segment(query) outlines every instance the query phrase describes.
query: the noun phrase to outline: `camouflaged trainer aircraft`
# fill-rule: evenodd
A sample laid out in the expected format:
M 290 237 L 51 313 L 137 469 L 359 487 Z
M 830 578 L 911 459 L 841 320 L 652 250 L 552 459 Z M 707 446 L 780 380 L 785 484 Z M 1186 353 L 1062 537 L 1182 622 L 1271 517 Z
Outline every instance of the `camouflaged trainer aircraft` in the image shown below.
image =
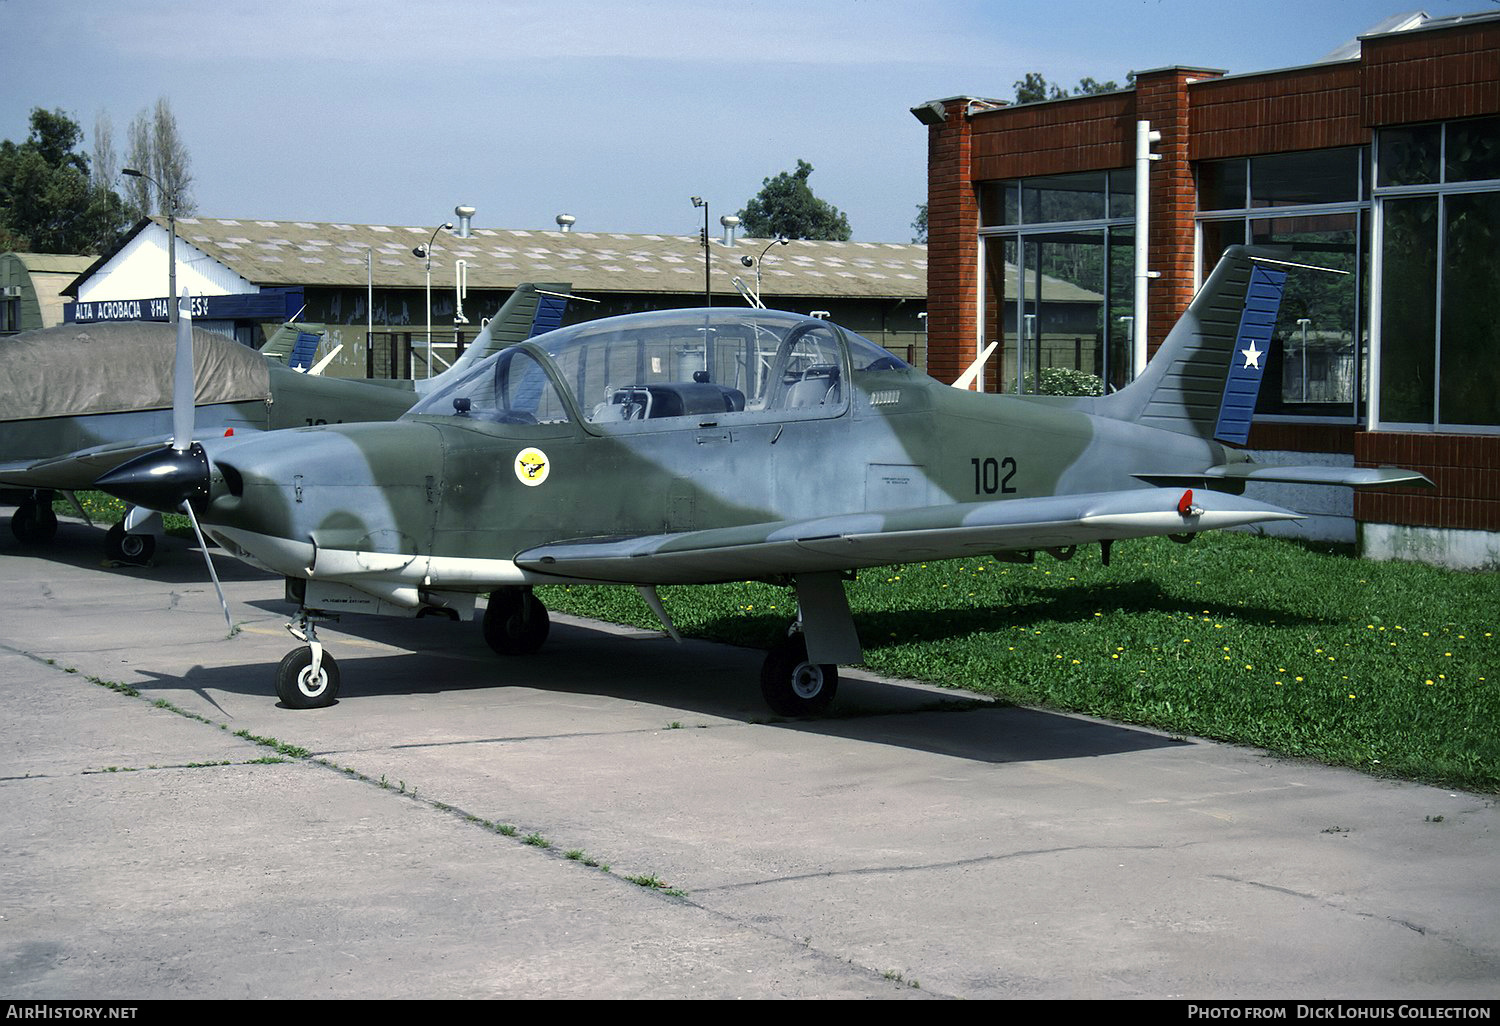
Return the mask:
M 87 325 L 70 324 L 16 335 L 0 346 L 0 487 L 22 491 L 10 527 L 24 545 L 49 541 L 57 529 L 52 493 L 86 489 L 102 473 L 142 453 L 156 451 L 173 435 L 174 333 L 169 325 L 146 322 L 110 322 Z M 567 300 L 567 285 L 520 285 L 451 369 L 423 383 L 358 379 L 333 379 L 300 372 L 287 365 L 298 343 L 317 343 L 320 333 L 285 324 L 258 353 L 223 336 L 199 329 L 191 332 L 191 374 L 182 376 L 194 400 L 199 430 L 212 435 L 245 434 L 313 424 L 392 420 L 409 410 L 421 392 L 463 375 L 475 361 L 559 324 Z M 160 530 L 160 519 L 130 518 L 111 527 L 104 540 L 107 558 L 136 564 L 151 559 Z
M 900 562 L 1043 550 L 1065 557 L 1079 544 L 1155 535 L 1182 535 L 1298 515 L 1236 494 L 1250 481 L 1372 485 L 1414 482 L 1421 476 L 1397 470 L 1261 467 L 1214 438 L 1243 438 L 1255 400 L 1246 375 L 1268 343 L 1286 270 L 1238 248 L 1228 253 L 1139 379 L 1112 395 L 1084 399 L 985 395 L 943 386 L 867 340 L 823 320 L 749 308 L 662 311 L 584 322 L 506 349 L 430 395 L 395 423 L 318 426 L 242 439 L 211 439 L 146 456 L 102 478 L 98 485 L 142 506 L 188 511 L 227 552 L 284 577 L 299 610 L 288 629 L 306 644 L 288 653 L 276 672 L 276 693 L 291 708 L 329 705 L 340 690 L 339 666 L 314 635 L 315 621 L 341 612 L 469 617 L 485 592 L 484 637 L 498 653 L 532 653 L 548 635 L 548 616 L 531 589 L 538 584 L 576 582 L 634 584 L 671 632 L 655 586 L 760 579 L 793 584 L 800 614 L 764 661 L 761 690 L 772 709 L 787 716 L 819 713 L 835 696 L 838 663 L 858 661 L 862 652 L 841 582 L 851 570 Z

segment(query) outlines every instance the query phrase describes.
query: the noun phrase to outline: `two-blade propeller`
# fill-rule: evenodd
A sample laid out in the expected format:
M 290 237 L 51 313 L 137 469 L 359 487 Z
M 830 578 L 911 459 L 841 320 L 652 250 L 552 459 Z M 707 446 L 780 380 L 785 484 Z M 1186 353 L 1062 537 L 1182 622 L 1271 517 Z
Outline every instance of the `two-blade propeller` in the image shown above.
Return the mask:
M 184 288 L 179 298 L 173 388 L 173 433 L 170 445 L 127 462 L 98 478 L 96 486 L 140 508 L 164 512 L 181 512 L 189 518 L 217 593 L 230 633 L 234 630 L 227 603 L 197 518 L 194 503 L 206 501 L 210 494 L 210 464 L 204 449 L 194 438 L 195 397 L 196 393 L 192 341 L 192 320 L 188 289 Z

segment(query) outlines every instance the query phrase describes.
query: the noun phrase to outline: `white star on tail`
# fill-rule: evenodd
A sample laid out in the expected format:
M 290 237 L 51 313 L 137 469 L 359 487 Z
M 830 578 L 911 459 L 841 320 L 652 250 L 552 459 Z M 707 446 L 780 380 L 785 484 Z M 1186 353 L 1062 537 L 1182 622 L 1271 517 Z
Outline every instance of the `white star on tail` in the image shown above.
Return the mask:
M 1249 348 L 1240 352 L 1245 358 L 1244 369 L 1252 368 L 1260 369 L 1260 357 L 1265 354 L 1256 348 L 1254 341 L 1252 341 Z

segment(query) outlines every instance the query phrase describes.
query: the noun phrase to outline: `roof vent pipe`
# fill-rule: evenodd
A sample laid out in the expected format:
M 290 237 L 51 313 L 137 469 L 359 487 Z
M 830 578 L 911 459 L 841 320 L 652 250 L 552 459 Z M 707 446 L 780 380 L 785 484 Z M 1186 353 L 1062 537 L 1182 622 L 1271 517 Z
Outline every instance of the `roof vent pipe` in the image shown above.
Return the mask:
M 555 220 L 560 230 L 565 233 L 570 232 L 573 226 L 576 222 L 576 217 L 570 214 L 563 213 L 557 215 Z
M 724 229 L 723 244 L 727 247 L 733 247 L 735 244 L 735 229 L 741 224 L 741 219 L 734 215 L 724 215 L 720 217 L 720 222 Z
M 454 208 L 454 212 L 458 219 L 458 228 L 455 234 L 460 238 L 471 238 L 471 222 L 476 210 L 473 206 L 459 205 Z

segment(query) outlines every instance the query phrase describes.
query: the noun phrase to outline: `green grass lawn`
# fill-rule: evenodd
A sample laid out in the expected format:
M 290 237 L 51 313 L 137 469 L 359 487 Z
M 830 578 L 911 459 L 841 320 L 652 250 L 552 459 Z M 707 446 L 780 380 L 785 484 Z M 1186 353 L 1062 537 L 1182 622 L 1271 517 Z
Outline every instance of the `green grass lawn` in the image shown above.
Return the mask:
M 124 501 L 102 492 L 94 491 L 81 491 L 74 494 L 80 505 L 93 523 L 101 525 L 111 525 L 123 519 L 128 508 Z M 185 515 L 163 514 L 163 526 L 166 533 L 173 536 L 189 539 L 194 537 L 190 521 Z M 58 496 L 53 503 L 53 510 L 61 516 L 76 516 L 77 512 L 65 498 Z
M 879 673 L 971 690 L 1011 702 L 1074 711 L 1386 774 L 1485 792 L 1500 791 L 1500 650 L 1495 637 L 1500 581 L 1495 573 L 1459 573 L 1406 563 L 1376 563 L 1275 539 L 1217 532 L 1186 546 L 1159 538 L 1117 544 L 1112 567 L 1102 567 L 1096 547 L 1065 563 L 1040 554 L 1033 565 L 1004 564 L 987 558 L 899 566 L 861 572 L 847 588 L 869 668 Z M 660 588 L 665 606 L 683 633 L 760 647 L 796 612 L 791 589 L 759 584 Z M 656 621 L 632 589 L 552 585 L 537 591 L 551 609 L 650 627 Z

